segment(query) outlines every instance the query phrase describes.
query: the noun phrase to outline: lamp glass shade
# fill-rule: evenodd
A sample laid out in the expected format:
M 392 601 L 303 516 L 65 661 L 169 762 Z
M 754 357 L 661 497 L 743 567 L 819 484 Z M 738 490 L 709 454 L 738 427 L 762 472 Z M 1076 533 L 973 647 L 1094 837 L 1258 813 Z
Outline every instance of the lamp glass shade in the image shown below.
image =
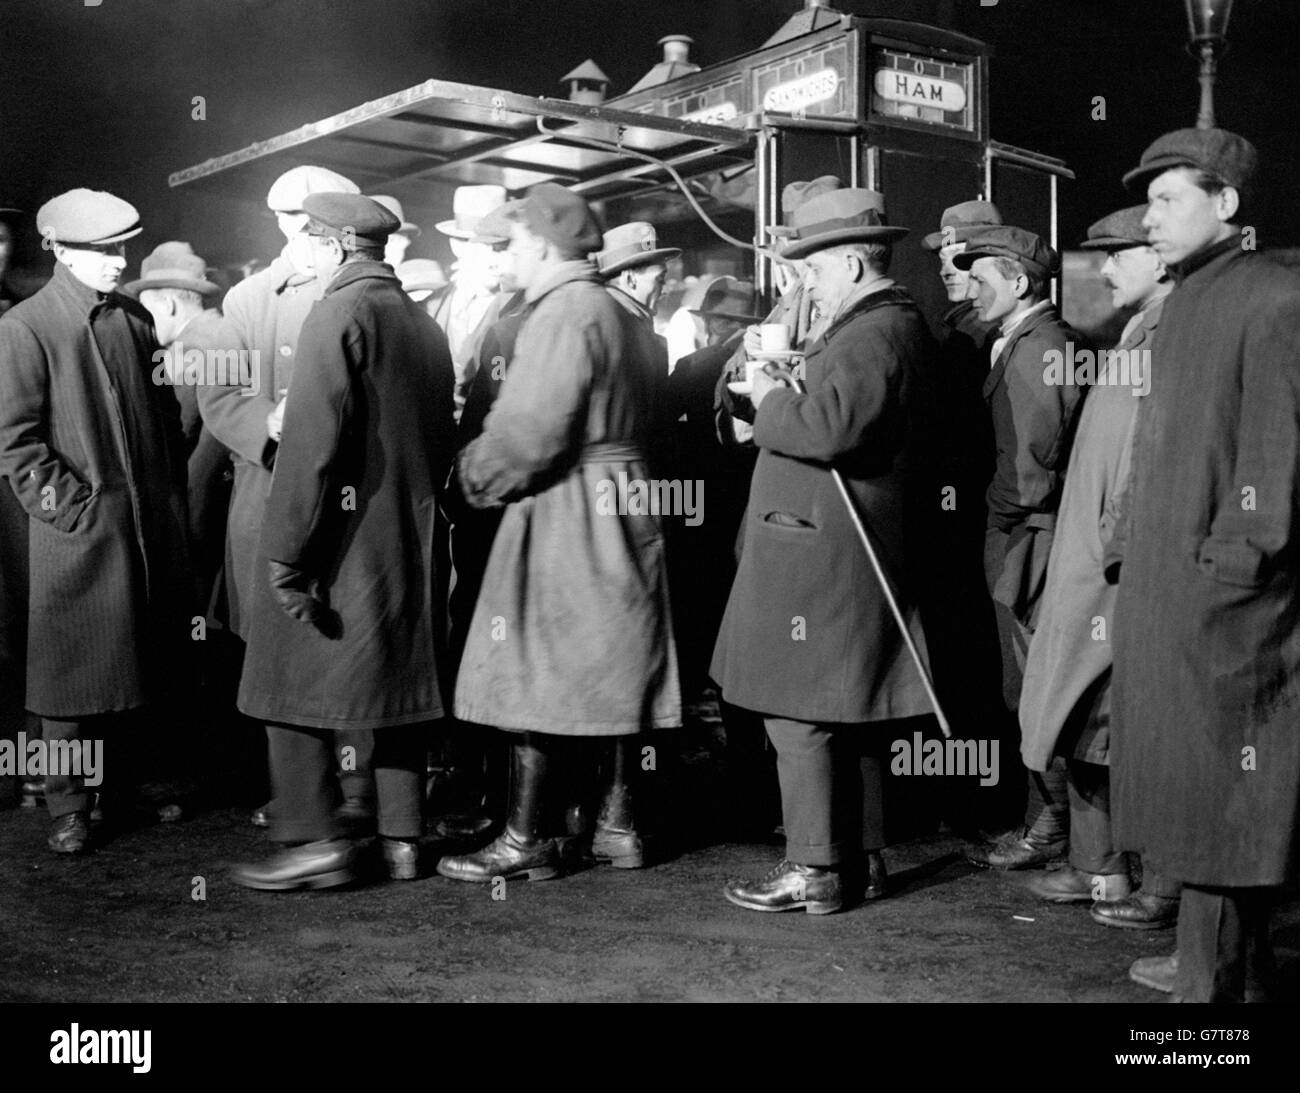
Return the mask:
M 1185 0 L 1189 24 L 1189 35 L 1192 41 L 1211 39 L 1223 40 L 1226 36 L 1227 28 L 1234 0 Z

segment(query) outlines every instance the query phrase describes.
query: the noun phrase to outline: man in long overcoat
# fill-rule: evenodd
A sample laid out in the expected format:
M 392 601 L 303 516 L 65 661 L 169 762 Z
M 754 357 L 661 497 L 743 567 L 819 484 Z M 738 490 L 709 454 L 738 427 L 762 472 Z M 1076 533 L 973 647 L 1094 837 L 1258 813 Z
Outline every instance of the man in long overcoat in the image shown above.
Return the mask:
M 53 246 L 57 265 L 50 283 L 0 318 L 0 470 L 26 514 L 29 554 L 26 708 L 41 716 L 44 741 L 80 741 L 127 729 L 123 715 L 155 703 L 177 676 L 177 659 L 187 647 L 188 597 L 185 540 L 185 457 L 176 402 L 168 388 L 150 382 L 158 348 L 148 311 L 115 291 L 125 264 L 124 241 L 141 232 L 137 210 L 112 194 L 73 189 L 40 208 L 36 225 Z M 48 772 L 45 797 L 53 822 L 48 846 L 57 853 L 76 853 L 87 847 L 91 796 L 78 773 Z M 126 741 L 119 736 L 106 762 L 119 765 Z
M 1002 225 L 972 229 L 963 251 L 952 258 L 956 268 L 970 270 L 969 297 L 977 302 L 978 318 L 999 328 L 990 350 L 991 368 L 981 390 L 990 410 L 995 451 L 994 472 L 986 494 L 985 577 L 993 603 L 1001 647 L 1003 698 L 1009 711 L 1018 706 L 1029 639 L 1036 622 L 1065 471 L 1083 390 L 1073 382 L 1073 354 L 1084 342 L 1062 317 L 1049 296 L 1050 279 L 1060 266 L 1056 252 L 1036 234 L 1014 226 Z M 1065 853 L 1068 837 L 1068 804 L 1063 763 L 1055 761 L 1046 772 L 1030 772 L 1024 825 L 1005 837 L 967 850 L 969 860 L 994 869 L 1020 869 L 1043 864 Z M 1055 374 L 1048 371 L 1052 360 L 1060 361 Z
M 1109 804 L 1109 761 L 1111 726 L 1112 633 L 1115 587 L 1106 580 L 1104 559 L 1130 477 L 1132 440 L 1141 401 L 1151 386 L 1151 348 L 1172 283 L 1160 258 L 1146 243 L 1143 205 L 1113 213 L 1091 226 L 1082 248 L 1107 252 L 1100 274 L 1118 308 L 1137 308 L 1114 351 L 1098 355 L 1069 461 L 1037 625 L 1029 647 L 1019 710 L 1022 755 L 1029 770 L 1044 772 L 1057 754 L 1066 759 L 1070 820 L 1069 868 L 1034 875 L 1027 887 L 1047 901 L 1092 903 L 1092 917 L 1103 924 L 1134 928 L 1172 926 L 1178 911 L 1178 885 L 1163 880 L 1147 862 L 1140 891 L 1131 891 L 1128 857 L 1114 845 Z
M 471 505 L 508 505 L 496 535 L 457 680 L 455 708 L 460 719 L 521 734 L 512 751 L 514 781 L 506 829 L 479 853 L 441 860 L 438 872 L 455 879 L 484 882 L 496 876 L 547 879 L 558 874 L 558 852 L 542 817 L 547 769 L 565 739 L 597 737 L 613 743 L 647 729 L 677 727 L 682 721 L 659 504 L 647 504 L 650 478 L 645 452 L 654 424 L 651 414 L 658 351 L 650 333 L 609 296 L 587 256 L 600 244 L 600 228 L 585 201 L 556 184 L 534 186 L 514 214 L 511 243 L 516 281 L 526 291 L 527 313 L 516 342 L 515 356 L 481 434 L 459 457 L 460 482 Z M 614 749 L 592 847 L 597 858 L 628 867 L 641 864 L 643 849 L 635 825 L 624 750 Z
M 249 887 L 277 890 L 331 886 L 352 878 L 356 851 L 332 811 L 335 734 L 343 729 L 373 731 L 380 845 L 391 877 L 408 880 L 416 875 L 425 748 L 421 727 L 444 714 L 434 653 L 441 606 L 436 603 L 433 546 L 437 494 L 453 449 L 452 370 L 445 336 L 420 305 L 408 300 L 394 272 L 381 261 L 385 239 L 401 222 L 380 204 L 359 195 L 325 193 L 305 197 L 313 267 L 327 287 L 303 326 L 298 348 L 310 366 L 299 373 L 288 407 L 259 549 L 263 579 L 250 605 L 249 642 L 238 698 L 241 711 L 267 723 L 276 806 L 270 835 L 291 848 L 262 865 L 244 866 L 236 878 Z
M 858 751 L 869 724 L 927 713 L 927 695 L 830 473 L 839 469 L 876 543 L 877 554 L 899 590 L 913 640 L 924 649 L 919 621 L 902 585 L 903 455 L 911 385 L 931 342 L 923 319 L 908 295 L 886 276 L 890 244 L 907 230 L 883 224 L 881 195 L 869 190 L 843 189 L 810 200 L 795 213 L 795 240 L 784 253 L 805 259 L 807 288 L 826 321 L 824 332 L 806 351 L 807 393 L 777 388 L 763 373 L 756 374 L 751 401 L 755 404 L 754 439 L 760 450 L 751 486 L 741 557 L 710 670 L 727 702 L 763 714 L 778 760 L 786 838 L 786 856 L 764 879 L 731 883 L 723 892 L 734 904 L 757 910 L 826 913 L 841 909 L 846 878 L 862 867 L 862 787 Z
M 1139 419 L 1115 622 L 1113 801 L 1117 842 L 1184 884 L 1175 957 L 1140 960 L 1132 975 L 1188 1001 L 1243 1001 L 1264 996 L 1271 976 L 1270 905 L 1277 887 L 1300 880 L 1300 464 L 1300 278 L 1255 252 L 1250 220 L 1256 149 L 1242 137 L 1220 129 L 1174 131 L 1154 141 L 1125 182 L 1147 194 L 1149 242 L 1175 275 L 1152 352 L 1159 368 Z

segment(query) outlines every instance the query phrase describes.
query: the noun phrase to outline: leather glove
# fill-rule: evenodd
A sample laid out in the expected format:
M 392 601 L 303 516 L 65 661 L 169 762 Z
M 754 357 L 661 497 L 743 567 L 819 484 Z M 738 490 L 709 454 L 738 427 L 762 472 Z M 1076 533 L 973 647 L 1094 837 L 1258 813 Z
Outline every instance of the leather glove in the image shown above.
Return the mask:
M 314 582 L 309 575 L 285 563 L 270 560 L 268 564 L 270 582 L 273 596 L 283 611 L 298 622 L 314 627 L 327 634 L 337 629 L 335 616 L 326 603 L 315 595 L 312 589 Z

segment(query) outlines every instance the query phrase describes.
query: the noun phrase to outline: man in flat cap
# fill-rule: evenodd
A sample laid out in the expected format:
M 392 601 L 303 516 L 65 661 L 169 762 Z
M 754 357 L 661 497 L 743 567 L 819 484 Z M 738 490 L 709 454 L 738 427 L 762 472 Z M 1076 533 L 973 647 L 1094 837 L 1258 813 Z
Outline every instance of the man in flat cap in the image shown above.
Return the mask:
M 500 837 L 476 853 L 442 860 L 437 868 L 442 875 L 471 882 L 517 876 L 546 880 L 559 872 L 559 855 L 545 811 L 556 777 L 580 760 L 566 742 L 594 737 L 606 742 L 601 804 L 591 851 L 597 859 L 630 869 L 645 861 L 631 794 L 631 774 L 640 757 L 626 744 L 644 729 L 680 726 L 680 700 L 660 517 L 641 495 L 649 476 L 645 450 L 654 428 L 646 394 L 660 378 L 648 373 L 652 335 L 606 292 L 588 255 L 600 246 L 600 228 L 585 200 L 557 185 L 545 182 L 531 189 L 513 216 L 511 242 L 516 282 L 526 292 L 527 314 L 515 343 L 515 356 L 481 434 L 460 454 L 460 484 L 470 505 L 507 507 L 496 535 L 457 681 L 456 716 L 517 734 L 512 750 L 514 775 L 507 824 Z
M 483 336 L 495 318 L 501 303 L 500 276 L 492 246 L 476 240 L 476 231 L 483 218 L 506 203 L 506 189 L 497 185 L 458 186 L 453 195 L 453 217 L 435 224 L 436 229 L 447 237 L 455 260 L 451 267 L 451 285 L 429 298 L 430 313 L 447 335 L 456 372 L 456 419 L 460 418 Z
M 434 599 L 433 542 L 437 496 L 452 453 L 452 371 L 445 336 L 423 309 L 407 297 L 393 271 L 382 261 L 384 241 L 401 222 L 373 200 L 354 194 L 315 193 L 304 199 L 311 266 L 326 290 L 302 327 L 299 344 L 305 362 L 290 396 L 258 553 L 263 578 L 255 591 L 239 703 L 242 712 L 267 723 L 275 798 L 271 837 L 289 848 L 263 864 L 242 866 L 235 878 L 248 887 L 272 890 L 333 886 L 353 879 L 357 849 L 332 809 L 337 732 L 350 729 L 374 733 L 372 769 L 377 788 L 379 846 L 391 879 L 417 877 L 425 748 L 424 727 L 444 714 L 435 656 L 441 611 Z
M 1151 246 L 1175 277 L 1152 348 L 1157 371 L 1139 414 L 1115 614 L 1112 804 L 1117 846 L 1138 852 L 1160 873 L 1183 882 L 1175 956 L 1139 960 L 1132 977 L 1187 1002 L 1263 1001 L 1274 977 L 1268 920 L 1277 889 L 1300 878 L 1300 562 L 1300 277 L 1255 253 L 1252 207 L 1257 151 L 1240 135 L 1214 128 L 1172 131 L 1154 142 L 1124 182 L 1149 202 L 1143 222 Z
M 281 432 L 284 403 L 294 372 L 299 332 L 311 307 L 323 296 L 324 284 L 311 267 L 311 244 L 302 231 L 309 218 L 303 206 L 309 194 L 325 192 L 359 193 L 355 184 L 332 171 L 318 166 L 300 166 L 283 173 L 269 188 L 267 201 L 286 244 L 271 265 L 235 285 L 226 296 L 218 348 L 246 352 L 253 363 L 253 384 L 204 385 L 198 389 L 201 414 L 208 429 L 233 455 L 235 473 L 227 527 L 226 590 L 230 628 L 246 643 L 248 639 L 247 606 L 265 578 L 256 553 Z M 348 742 L 355 748 L 356 769 L 344 773 L 344 809 L 363 825 L 373 816 L 373 790 L 366 772 L 369 744 L 363 737 Z M 267 826 L 266 805 L 254 812 L 254 824 Z
M 26 512 L 30 547 L 26 708 L 41 716 L 45 742 L 87 742 L 111 738 L 107 764 L 120 770 L 129 735 L 145 728 L 137 712 L 163 701 L 167 686 L 176 684 L 190 613 L 185 544 L 185 459 L 176 400 L 165 387 L 150 382 L 156 342 L 148 312 L 116 291 L 125 262 L 124 242 L 141 232 L 137 210 L 113 194 L 77 189 L 53 198 L 38 211 L 36 225 L 56 256 L 54 276 L 44 288 L 6 313 L 0 324 L 0 473 Z M 48 844 L 56 853 L 77 853 L 88 846 L 91 799 L 80 768 L 47 773 L 46 802 L 53 822 Z
M 1146 929 L 1172 925 L 1177 915 L 1178 888 L 1145 865 L 1140 892 L 1132 889 L 1128 857 L 1115 846 L 1109 809 L 1112 645 L 1115 587 L 1106 581 L 1104 561 L 1130 477 L 1134 428 L 1144 398 L 1151 388 L 1151 348 L 1172 283 L 1161 257 L 1148 245 L 1142 221 L 1147 207 L 1137 206 L 1111 214 L 1091 226 L 1082 248 L 1106 253 L 1101 275 L 1118 309 L 1136 309 L 1113 352 L 1099 353 L 1090 392 L 1080 413 L 1057 518 L 1037 624 L 1029 647 L 1019 708 L 1022 756 L 1029 771 L 1045 772 L 1055 755 L 1066 759 L 1069 807 L 1069 868 L 1034 874 L 1027 887 L 1038 897 L 1051 902 L 1092 904 L 1093 918 L 1105 925 Z
M 983 394 L 991 412 L 996 453 L 995 469 L 986 494 L 985 578 L 994 606 L 1001 647 L 1003 695 L 1008 710 L 1017 710 L 1029 637 L 1035 625 L 1075 420 L 1085 390 L 1074 383 L 1072 361 L 1083 340 L 1062 318 L 1049 296 L 1050 279 L 1060 268 L 1056 252 L 1034 232 L 1006 225 L 973 229 L 966 238 L 966 249 L 952 259 L 957 268 L 970 270 L 969 297 L 975 301 L 980 320 L 998 326 Z M 1043 864 L 1065 854 L 1068 835 L 1068 806 L 1063 762 L 1055 761 L 1047 773 L 1031 772 L 1024 826 L 1002 838 L 967 851 L 972 862 L 996 869 L 1021 869 Z M 1047 370 L 1053 359 L 1070 374 L 1056 376 Z
M 875 724 L 928 713 L 927 695 L 830 472 L 837 468 L 873 536 L 880 559 L 895 584 L 917 647 L 924 648 L 919 622 L 907 596 L 903 570 L 903 456 L 912 383 L 932 345 L 924 320 L 908 295 L 887 276 L 892 245 L 907 229 L 885 225 L 882 195 L 865 189 L 839 189 L 807 202 L 796 212 L 788 256 L 805 260 L 805 286 L 827 325 L 806 351 L 806 394 L 784 388 L 759 371 L 753 379 L 754 439 L 760 451 L 751 487 L 740 559 L 710 670 L 728 703 L 762 714 L 777 754 L 786 839 L 785 857 L 765 877 L 727 884 L 726 899 L 752 910 L 829 913 L 883 890 L 883 873 L 872 878 L 863 851 L 883 847 L 879 810 L 881 771 L 878 746 L 887 740 Z M 864 836 L 864 769 L 873 783 L 867 791 L 875 807 Z

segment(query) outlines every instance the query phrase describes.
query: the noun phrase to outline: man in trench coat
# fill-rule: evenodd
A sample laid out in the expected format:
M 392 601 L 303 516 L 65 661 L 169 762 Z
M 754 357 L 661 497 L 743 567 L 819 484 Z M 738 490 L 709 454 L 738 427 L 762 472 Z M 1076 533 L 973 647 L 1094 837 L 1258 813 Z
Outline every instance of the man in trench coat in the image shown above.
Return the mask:
M 934 350 L 923 319 L 908 295 L 886 276 L 890 247 L 907 229 L 885 226 L 881 195 L 865 189 L 834 190 L 802 205 L 794 216 L 794 239 L 784 254 L 806 260 L 806 287 L 827 323 L 806 354 L 807 393 L 782 389 L 760 372 L 753 381 L 754 437 L 760 451 L 751 486 L 741 557 L 710 668 L 727 702 L 762 714 L 777 755 L 786 837 L 786 857 L 762 879 L 730 883 L 723 892 L 731 902 L 753 910 L 830 913 L 843 907 L 848 880 L 862 871 L 862 784 L 858 750 L 872 723 L 920 715 L 929 709 L 922 679 L 908 652 L 830 473 L 839 469 L 876 543 L 876 552 L 899 590 L 913 640 L 924 649 L 920 623 L 902 585 L 903 453 L 912 384 L 926 354 Z
M 1037 625 L 1029 647 L 1020 704 L 1021 751 L 1028 770 L 1043 772 L 1058 754 L 1066 759 L 1070 823 L 1069 868 L 1035 874 L 1027 887 L 1046 901 L 1092 903 L 1092 918 L 1104 925 L 1147 929 L 1173 925 L 1178 911 L 1178 884 L 1164 881 L 1147 862 L 1140 891 L 1131 891 L 1128 857 L 1114 845 L 1109 804 L 1114 588 L 1105 577 L 1104 557 L 1130 477 L 1133 432 L 1142 401 L 1151 388 L 1152 345 L 1172 282 L 1159 256 L 1146 243 L 1143 205 L 1113 213 L 1091 226 L 1082 248 L 1107 253 L 1101 272 L 1117 308 L 1137 308 L 1114 351 L 1099 354 L 1090 379 L 1092 388 L 1083 407 L 1067 471 Z
M 571 738 L 600 738 L 615 744 L 646 729 L 681 726 L 681 705 L 659 507 L 645 504 L 651 478 L 645 452 L 652 433 L 658 351 L 651 333 L 610 297 L 587 255 L 600 245 L 600 226 L 584 200 L 560 186 L 546 182 L 532 188 L 513 214 L 511 244 L 516 282 L 526 292 L 526 314 L 515 344 L 515 356 L 481 434 L 460 454 L 458 478 L 470 505 L 505 506 L 467 639 L 456 688 L 456 717 L 520 734 L 511 751 L 514 775 L 507 825 L 499 837 L 477 853 L 442 859 L 437 871 L 454 879 L 482 882 L 501 877 L 553 878 L 559 871 L 558 852 L 544 808 L 560 766 L 571 766 L 578 757 L 562 744 Z M 608 765 L 592 847 L 595 858 L 627 869 L 643 864 L 644 849 L 635 822 L 626 749 L 606 746 Z
M 1248 1001 L 1266 998 L 1273 969 L 1269 932 L 1270 908 L 1278 887 L 1300 880 L 1300 456 L 1300 278 L 1256 252 L 1251 222 L 1256 150 L 1246 139 L 1218 128 L 1168 133 L 1154 142 L 1124 181 L 1149 199 L 1144 222 L 1151 245 L 1171 269 L 1177 285 L 1166 301 L 1152 353 L 1159 366 L 1139 417 L 1115 617 L 1113 808 L 1117 842 L 1184 884 L 1174 956 L 1137 961 L 1132 977 L 1188 1001 Z
M 411 301 L 382 257 L 384 241 L 401 222 L 383 206 L 360 195 L 321 193 L 305 197 L 312 268 L 325 285 L 325 294 L 304 323 L 298 345 L 309 367 L 299 373 L 289 402 L 260 544 L 262 580 L 250 605 L 248 650 L 240 685 L 240 710 L 267 723 L 276 806 L 270 835 L 290 848 L 264 864 L 243 866 L 235 877 L 248 887 L 276 890 L 344 884 L 356 871 L 356 848 L 332 810 L 335 734 L 346 729 L 373 731 L 380 845 L 390 877 L 409 880 L 417 875 L 425 746 L 421 728 L 444 713 L 434 653 L 442 608 L 436 601 L 433 544 L 437 495 L 453 449 L 452 368 L 445 336 L 421 306 Z
M 167 387 L 150 382 L 158 351 L 149 312 L 116 291 L 125 262 L 124 242 L 141 232 L 137 210 L 113 194 L 77 189 L 54 198 L 37 212 L 37 227 L 52 244 L 57 263 L 50 283 L 0 318 L 0 475 L 25 512 L 29 546 L 26 708 L 41 716 L 44 741 L 77 742 L 115 733 L 107 765 L 120 767 L 128 731 L 140 733 L 124 716 L 158 702 L 178 676 L 178 664 L 188 644 L 189 594 L 185 542 L 185 458 L 178 405 Z M 52 823 L 48 844 L 56 853 L 78 853 L 88 847 L 91 800 L 81 770 L 47 772 L 46 799 Z

